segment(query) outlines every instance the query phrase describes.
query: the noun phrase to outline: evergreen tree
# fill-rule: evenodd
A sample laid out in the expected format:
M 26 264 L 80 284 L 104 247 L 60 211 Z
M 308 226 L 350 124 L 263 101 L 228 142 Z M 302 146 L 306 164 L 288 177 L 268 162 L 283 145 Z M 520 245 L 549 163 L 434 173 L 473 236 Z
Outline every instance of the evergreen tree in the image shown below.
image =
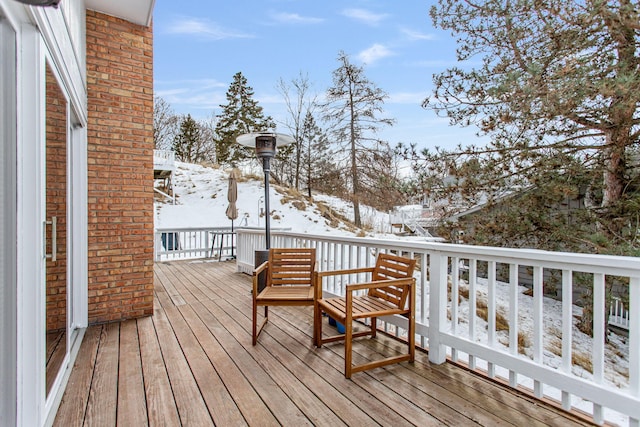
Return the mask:
M 426 167 L 442 178 L 450 167 L 458 168 L 472 159 L 478 161 L 478 168 L 463 176 L 458 169 L 458 186 L 440 187 L 445 190 L 488 195 L 499 194 L 509 187 L 524 188 L 554 179 L 556 170 L 572 176 L 575 161 L 598 175 L 590 184 L 590 200 L 598 210 L 599 225 L 610 230 L 610 238 L 624 234 L 639 199 L 637 176 L 633 171 L 631 150 L 640 140 L 640 10 L 636 1 L 626 0 L 601 1 L 527 0 L 513 2 L 440 0 L 430 11 L 435 26 L 452 32 L 458 39 L 457 57 L 463 64 L 480 63 L 477 67 L 455 67 L 434 76 L 435 98 L 424 101 L 424 105 L 448 116 L 453 125 L 477 125 L 481 133 L 491 137 L 491 143 L 481 147 L 459 147 L 454 151 L 422 151 Z M 557 159 L 569 159 L 566 163 L 559 164 Z
M 338 56 L 339 67 L 333 71 L 333 86 L 327 90 L 327 107 L 325 118 L 334 124 L 333 133 L 337 141 L 345 147 L 349 157 L 348 162 L 350 166 L 349 175 L 351 182 L 351 196 L 354 209 L 354 222 L 359 228 L 362 224 L 360 213 L 360 200 L 362 196 L 361 175 L 366 164 L 361 163 L 359 153 L 364 150 L 377 150 L 382 142 L 374 136 L 382 125 L 391 125 L 395 122 L 391 119 L 378 117 L 383 111 L 382 106 L 388 95 L 365 77 L 363 68 L 352 64 L 345 52 L 340 52 Z
M 318 190 L 328 194 L 338 195 L 336 186 L 334 181 L 336 176 L 339 177 L 337 166 L 335 165 L 326 133 L 318 126 L 311 112 L 307 112 L 302 126 L 301 133 L 298 144 L 300 155 L 300 177 L 306 188 L 308 196 L 312 198 L 312 189 Z
M 218 120 L 216 127 L 216 159 L 219 164 L 230 164 L 253 155 L 251 150 L 237 144 L 236 139 L 239 135 L 253 132 L 270 131 L 275 129 L 275 124 L 270 116 L 265 117 L 262 108 L 253 98 L 254 92 L 240 71 L 233 76 L 233 80 L 226 94 L 227 105 L 220 105 L 222 113 L 217 116 Z
M 186 162 L 196 162 L 202 159 L 202 153 L 199 152 L 199 146 L 201 139 L 201 131 L 196 121 L 189 114 L 181 121 L 179 133 L 174 137 L 173 148 L 177 159 Z
M 408 196 L 405 193 L 403 180 L 400 175 L 400 169 L 401 157 L 390 147 L 386 144 L 380 144 L 377 150 L 364 150 L 359 153 L 359 160 L 360 164 L 367 165 L 362 174 L 363 194 L 367 201 L 368 205 L 382 211 L 386 211 L 390 210 L 395 206 L 403 205 L 407 203 Z
M 608 253 L 624 250 L 629 254 L 638 253 L 637 237 L 639 230 L 637 212 L 640 201 L 640 180 L 635 169 L 634 149 L 640 140 L 640 12 L 637 0 L 601 0 L 567 1 L 562 0 L 476 1 L 439 0 L 430 12 L 435 25 L 452 33 L 458 40 L 457 57 L 466 64 L 434 75 L 435 97 L 423 104 L 447 116 L 454 125 L 477 125 L 481 133 L 491 137 L 491 143 L 483 147 L 460 147 L 454 152 L 441 150 L 423 153 L 432 178 L 450 168 L 455 169 L 456 185 L 439 187 L 446 192 L 471 198 L 471 194 L 488 196 L 491 209 L 484 211 L 479 221 L 470 220 L 477 243 L 493 242 L 515 246 Z M 584 207 L 569 212 L 560 208 L 566 199 L 582 201 Z M 592 325 L 591 303 L 586 303 L 582 325 Z M 506 200 L 494 197 L 510 189 L 515 191 Z

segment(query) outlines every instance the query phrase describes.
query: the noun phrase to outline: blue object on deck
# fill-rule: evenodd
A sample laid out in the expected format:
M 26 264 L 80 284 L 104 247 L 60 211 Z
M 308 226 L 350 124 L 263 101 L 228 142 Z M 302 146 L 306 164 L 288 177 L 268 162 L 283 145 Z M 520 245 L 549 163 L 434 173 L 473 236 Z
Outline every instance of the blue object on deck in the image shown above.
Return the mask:
M 343 334 L 345 333 L 345 329 L 344 325 L 339 322 L 336 321 L 336 320 L 329 316 L 328 321 L 330 323 L 328 324 L 337 328 L 338 333 Z
M 179 250 L 180 245 L 179 244 L 178 232 L 172 233 L 165 233 L 167 232 L 161 234 L 162 245 L 164 249 L 170 251 L 175 250 Z

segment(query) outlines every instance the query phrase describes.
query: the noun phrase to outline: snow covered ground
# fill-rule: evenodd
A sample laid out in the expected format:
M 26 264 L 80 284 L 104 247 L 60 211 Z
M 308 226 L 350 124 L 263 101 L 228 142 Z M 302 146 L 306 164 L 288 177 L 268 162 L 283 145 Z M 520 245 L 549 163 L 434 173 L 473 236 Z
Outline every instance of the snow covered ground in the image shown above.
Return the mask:
M 560 370 L 562 365 L 561 351 L 562 329 L 562 302 L 545 296 L 543 304 L 544 308 L 544 346 L 543 359 L 546 366 Z M 605 351 L 605 387 L 616 389 L 629 389 L 629 353 L 628 340 L 624 337 L 611 333 Z M 577 327 L 578 320 L 582 313 L 582 308 L 573 305 L 572 356 L 574 360 L 571 372 L 578 377 L 590 380 L 594 378 L 588 366 L 592 362 L 593 342 L 591 337 L 580 331 Z M 529 338 L 522 357 L 533 359 L 533 298 L 527 295 L 525 287 L 520 286 L 518 302 L 518 330 L 525 336 Z M 509 284 L 497 281 L 496 292 L 497 313 L 508 319 L 509 293 Z M 464 337 L 469 337 L 469 306 L 468 299 L 463 297 L 459 304 L 459 322 L 457 326 L 457 335 Z M 475 337 L 477 341 L 488 342 L 488 323 L 479 317 L 476 321 Z M 605 408 L 604 417 L 610 423 L 624 426 L 628 424 L 628 417 Z M 478 301 L 487 300 L 488 287 L 486 279 L 477 279 L 476 292 Z M 509 351 L 508 345 L 509 341 L 508 331 L 498 331 L 496 340 L 505 352 Z M 575 407 L 588 413 L 592 413 L 592 403 L 575 397 L 572 402 Z M 545 386 L 545 394 L 561 402 L 561 391 Z M 534 387 L 533 380 L 520 376 L 518 380 L 519 384 L 532 390 Z M 504 369 L 496 368 L 496 375 L 508 380 L 509 372 Z M 487 364 L 477 363 L 480 368 L 487 369 Z M 466 361 L 464 354 L 461 359 Z
M 175 206 L 168 201 L 156 203 L 155 227 L 160 228 L 179 227 L 222 227 L 232 225 L 225 213 L 229 204 L 227 196 L 229 170 L 176 162 L 177 169 L 172 183 L 178 198 Z M 358 231 L 338 219 L 335 213 L 347 217 L 353 217 L 353 210 L 349 204 L 338 198 L 322 195 L 313 196 L 313 203 L 299 194 L 295 194 L 270 182 L 270 191 L 269 208 L 272 213 L 270 224 L 271 228 L 290 228 L 295 231 L 313 234 L 357 235 Z M 238 226 L 263 227 L 265 223 L 264 183 L 261 175 L 248 175 L 239 180 L 237 206 L 239 214 L 233 225 Z M 365 206 L 360 209 L 363 223 L 371 227 L 371 232 L 382 233 L 389 230 L 388 215 Z
M 177 204 L 173 205 L 166 201 L 156 200 L 155 224 L 156 228 L 207 227 L 222 227 L 232 225 L 225 213 L 228 205 L 227 195 L 229 170 L 205 167 L 178 162 L 173 184 L 177 198 Z M 364 234 L 340 220 L 340 216 L 352 219 L 353 211 L 349 203 L 337 198 L 323 195 L 314 195 L 313 201 L 272 184 L 270 193 L 271 229 L 288 228 L 300 233 L 380 237 L 389 236 L 390 227 L 388 215 L 363 206 L 361 213 L 364 222 L 372 230 Z M 237 205 L 239 214 L 234 226 L 264 227 L 264 186 L 261 174 L 252 174 L 239 180 Z M 606 348 L 606 387 L 629 388 L 628 345 L 623 337 L 611 333 Z M 544 359 L 547 366 L 559 369 L 562 363 L 560 353 L 562 309 L 559 301 L 546 297 L 544 301 L 545 323 L 545 346 Z M 574 359 L 590 361 L 593 348 L 592 339 L 574 327 L 572 338 Z M 532 336 L 533 299 L 521 293 L 519 300 L 519 329 L 525 335 Z M 462 298 L 459 308 L 459 322 L 457 329 L 460 336 L 468 336 L 468 299 Z M 508 284 L 498 284 L 498 313 L 508 306 Z M 605 409 L 605 417 L 608 422 L 626 426 L 629 418 Z M 572 373 L 583 378 L 592 378 L 588 363 L 574 364 Z M 481 319 L 476 322 L 476 336 L 478 340 L 487 340 L 487 323 Z M 590 413 L 592 404 L 574 398 L 573 405 Z M 508 338 L 507 331 L 498 332 L 498 341 L 507 349 Z M 481 299 L 487 292 L 486 284 L 480 279 L 477 289 Z M 522 385 L 533 388 L 532 381 L 522 378 Z M 574 324 L 581 311 L 577 305 L 574 309 Z M 531 357 L 531 348 L 525 348 L 523 357 Z M 560 392 L 551 391 L 552 396 L 559 400 Z M 497 371 L 498 375 L 508 378 L 508 372 Z

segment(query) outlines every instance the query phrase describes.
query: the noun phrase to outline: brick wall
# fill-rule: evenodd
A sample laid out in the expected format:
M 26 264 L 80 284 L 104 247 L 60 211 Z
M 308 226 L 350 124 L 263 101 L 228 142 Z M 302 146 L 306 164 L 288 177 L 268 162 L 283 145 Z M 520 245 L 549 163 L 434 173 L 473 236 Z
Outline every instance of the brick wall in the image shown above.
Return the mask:
M 153 313 L 153 84 L 152 29 L 89 10 L 87 14 L 88 163 L 88 229 L 89 323 L 114 321 L 148 315 Z

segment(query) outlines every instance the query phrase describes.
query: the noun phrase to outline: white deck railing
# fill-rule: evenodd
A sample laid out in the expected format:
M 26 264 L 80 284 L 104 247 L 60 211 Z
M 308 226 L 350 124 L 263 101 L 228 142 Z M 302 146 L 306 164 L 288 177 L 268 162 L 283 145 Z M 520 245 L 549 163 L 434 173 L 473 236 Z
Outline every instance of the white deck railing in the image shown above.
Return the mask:
M 154 149 L 154 170 L 175 170 L 175 152 L 171 150 L 162 150 Z
M 235 257 L 235 232 L 231 232 L 230 227 L 215 227 L 211 228 L 159 228 L 155 231 L 154 254 L 155 261 L 161 261 L 198 258 L 211 258 L 221 260 Z
M 630 325 L 630 312 L 626 309 L 624 304 L 619 297 L 614 297 L 610 305 L 609 314 L 609 325 L 628 330 Z
M 640 258 L 607 256 L 410 241 L 310 235 L 276 231 L 271 233 L 273 247 L 316 247 L 319 271 L 373 265 L 377 252 L 393 252 L 418 259 L 417 288 L 417 332 L 421 345 L 429 350 L 429 360 L 439 365 L 447 359 L 465 364 L 471 369 L 520 389 L 529 389 L 536 397 L 555 399 L 565 410 L 578 409 L 590 413 L 596 423 L 622 418 L 631 426 L 638 426 L 640 418 Z M 605 359 L 607 329 L 605 283 L 613 279 L 627 283 L 629 293 L 629 336 L 620 352 L 628 354 L 628 365 L 610 366 Z M 575 318 L 580 312 L 573 299 L 579 283 L 593 288 L 594 338 L 587 349 L 577 349 Z M 254 266 L 254 251 L 264 247 L 264 232 L 260 230 L 237 229 L 237 270 L 250 273 Z M 383 318 L 380 324 L 384 329 L 399 336 L 405 335 L 406 322 L 405 318 Z M 356 278 L 337 279 L 322 285 L 325 294 L 341 295 L 346 284 Z M 518 283 L 519 273 L 527 269 L 533 281 L 533 296 L 526 296 Z M 555 286 L 548 277 L 560 276 L 561 299 L 551 299 L 544 296 L 545 286 Z M 623 372 L 615 380 L 611 379 L 611 371 Z M 555 308 L 559 314 L 556 318 L 550 314 Z M 480 317 L 481 309 L 486 320 Z

